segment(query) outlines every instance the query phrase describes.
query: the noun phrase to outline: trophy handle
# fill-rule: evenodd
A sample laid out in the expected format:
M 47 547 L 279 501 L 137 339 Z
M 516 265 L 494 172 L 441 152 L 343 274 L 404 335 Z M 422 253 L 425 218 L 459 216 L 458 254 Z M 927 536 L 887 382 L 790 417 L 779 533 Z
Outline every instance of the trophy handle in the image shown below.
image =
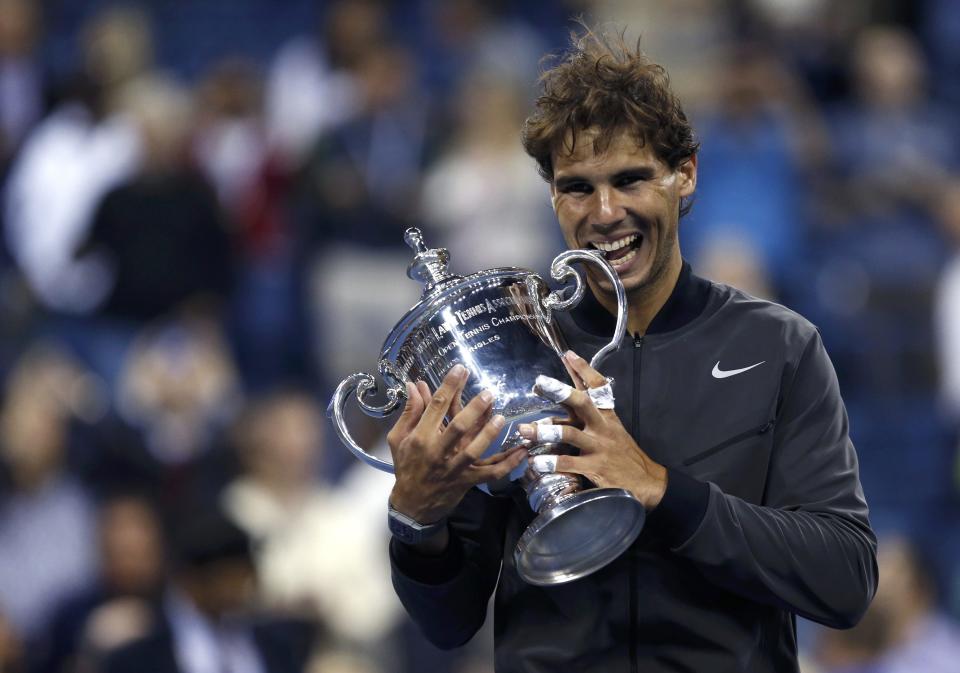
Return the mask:
M 394 468 L 392 463 L 374 457 L 358 445 L 353 439 L 347 426 L 343 413 L 345 404 L 352 393 L 356 393 L 358 403 L 363 411 L 370 416 L 381 418 L 395 411 L 401 400 L 406 398 L 406 389 L 399 385 L 386 389 L 386 403 L 378 407 L 369 403 L 364 398 L 376 393 L 377 388 L 374 376 L 359 371 L 347 377 L 337 386 L 327 410 L 337 434 L 346 447 L 358 458 L 374 468 L 393 474 Z
M 617 348 L 625 334 L 627 318 L 627 302 L 624 288 L 615 270 L 599 252 L 587 250 L 568 250 L 557 256 L 551 264 L 551 275 L 554 280 L 565 283 L 574 280 L 575 284 L 572 296 L 564 300 L 559 291 L 551 292 L 543 301 L 544 309 L 548 312 L 552 310 L 565 311 L 577 305 L 582 299 L 585 289 L 585 283 L 579 274 L 570 266 L 570 262 L 575 261 L 591 262 L 597 264 L 611 282 L 616 293 L 618 309 L 616 325 L 612 340 L 595 354 L 590 362 L 591 367 L 597 369 L 606 356 Z

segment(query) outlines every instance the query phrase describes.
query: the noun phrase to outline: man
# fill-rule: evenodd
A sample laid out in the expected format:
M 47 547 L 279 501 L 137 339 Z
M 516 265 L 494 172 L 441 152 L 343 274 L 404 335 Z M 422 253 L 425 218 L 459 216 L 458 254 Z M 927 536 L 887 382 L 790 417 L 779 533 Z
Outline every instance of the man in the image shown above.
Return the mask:
M 249 612 L 256 580 L 250 538 L 224 514 L 214 510 L 195 515 L 180 524 L 176 532 L 176 562 L 170 586 L 148 632 L 110 652 L 100 668 L 105 673 L 290 673 L 303 670 L 308 649 L 310 626 L 291 622 L 255 621 Z
M 524 502 L 486 496 L 471 485 L 506 474 L 523 461 L 522 449 L 477 462 L 504 419 L 490 415 L 490 397 L 479 395 L 461 409 L 454 405 L 467 373 L 456 366 L 432 396 L 423 383 L 408 386 L 409 400 L 389 438 L 398 477 L 391 496 L 392 509 L 425 527 L 419 543 L 391 543 L 395 588 L 407 609 L 433 643 L 447 648 L 465 643 L 482 624 L 489 595 L 496 584 L 495 615 L 496 670 L 501 673 L 552 671 L 771 671 L 797 671 L 796 614 L 840 629 L 857 623 L 877 587 L 876 550 L 835 374 L 814 326 L 790 310 L 695 276 L 680 254 L 677 229 L 697 184 L 697 142 L 662 69 L 624 44 L 587 32 L 543 79 L 544 91 L 525 127 L 524 144 L 549 182 L 557 216 L 568 247 L 602 250 L 628 291 L 630 339 L 604 361 L 602 375 L 572 351 L 564 357 L 577 389 L 566 399 L 572 422 L 561 426 L 563 440 L 579 449 L 579 456 L 559 456 L 556 471 L 579 473 L 597 486 L 627 488 L 647 508 L 647 526 L 629 550 L 595 574 L 565 585 L 538 588 L 520 580 L 512 559 L 514 544 L 534 515 Z M 591 270 L 588 280 L 592 293 L 562 326 L 573 350 L 592 355 L 611 331 L 616 304 L 611 285 Z M 605 374 L 614 378 L 615 410 L 597 410 L 585 389 L 603 386 Z M 520 432 L 533 439 L 543 429 L 526 425 Z

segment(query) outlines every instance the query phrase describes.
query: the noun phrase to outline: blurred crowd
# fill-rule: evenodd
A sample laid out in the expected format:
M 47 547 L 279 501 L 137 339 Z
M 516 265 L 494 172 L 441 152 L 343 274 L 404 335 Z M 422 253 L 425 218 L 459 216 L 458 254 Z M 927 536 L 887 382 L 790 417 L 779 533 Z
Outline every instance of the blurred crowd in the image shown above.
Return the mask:
M 209 1 L 0 0 L 0 673 L 285 673 L 490 672 L 490 626 L 463 652 L 441 653 L 425 643 L 405 619 L 390 586 L 384 506 L 392 478 L 355 462 L 334 438 L 322 413 L 333 386 L 351 371 L 374 371 L 382 340 L 421 291 L 406 275 L 405 228 L 420 226 L 430 247 L 448 246 L 456 272 L 511 265 L 543 270 L 562 245 L 545 185 L 519 144 L 519 128 L 533 98 L 541 56 L 564 48 L 574 15 L 623 25 L 669 71 L 702 143 L 695 208 L 681 226 L 682 247 L 697 272 L 793 307 L 817 323 L 837 368 L 881 551 L 880 593 L 865 620 L 854 630 L 834 633 L 801 624 L 804 673 L 948 671 L 960 660 L 960 75 L 960 4 L 951 0 L 676 0 L 578 0 L 527 2 L 468 0 L 228 0 Z M 383 449 L 384 424 L 350 413 L 355 435 L 362 445 Z

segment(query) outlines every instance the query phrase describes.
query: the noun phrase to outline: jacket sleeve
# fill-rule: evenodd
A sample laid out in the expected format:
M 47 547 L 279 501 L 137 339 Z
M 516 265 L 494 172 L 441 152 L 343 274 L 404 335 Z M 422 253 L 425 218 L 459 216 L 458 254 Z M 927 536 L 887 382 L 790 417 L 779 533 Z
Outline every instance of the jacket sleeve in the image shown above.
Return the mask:
M 444 554 L 434 557 L 420 555 L 411 547 L 395 539 L 391 540 L 390 551 L 393 584 L 401 603 L 429 641 L 441 649 L 449 649 L 465 644 L 483 624 L 490 596 L 496 584 L 500 570 L 506 522 L 512 502 L 509 498 L 492 497 L 475 488 L 468 492 L 449 521 L 451 542 Z
M 667 491 L 660 505 L 651 513 L 652 524 L 666 536 L 675 553 L 694 562 L 707 578 L 728 590 L 757 601 L 772 604 L 831 627 L 848 628 L 857 623 L 871 601 L 877 585 L 876 539 L 868 520 L 868 509 L 859 479 L 857 457 L 848 435 L 847 415 L 840 396 L 836 375 L 817 332 L 813 332 L 782 395 L 774 432 L 774 441 L 763 504 L 753 504 L 724 493 L 714 484 L 707 484 L 670 470 Z

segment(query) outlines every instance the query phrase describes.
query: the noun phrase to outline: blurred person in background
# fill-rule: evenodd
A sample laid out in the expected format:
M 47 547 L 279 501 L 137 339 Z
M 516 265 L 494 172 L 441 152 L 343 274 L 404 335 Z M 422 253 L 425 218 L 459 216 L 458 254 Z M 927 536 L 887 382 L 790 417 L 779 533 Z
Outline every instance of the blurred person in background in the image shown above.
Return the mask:
M 39 5 L 31 0 L 0 0 L 0 181 L 5 174 L 8 164 L 22 141 L 44 111 L 44 90 L 46 84 L 39 60 L 38 47 L 41 27 Z
M 527 104 L 525 93 L 510 79 L 479 69 L 464 78 L 457 101 L 458 118 L 455 130 L 444 151 L 428 171 L 424 179 L 422 209 L 424 221 L 438 234 L 439 240 L 430 244 L 454 250 L 459 271 L 466 273 L 504 265 L 543 270 L 560 244 L 552 220 L 548 194 L 542 181 L 531 168 L 529 159 L 517 142 L 517 129 L 522 121 Z
M 194 514 L 177 524 L 174 536 L 175 552 L 171 578 L 148 633 L 107 653 L 99 670 L 103 673 L 299 673 L 305 664 L 309 637 L 291 625 L 263 620 L 254 603 L 257 578 L 248 536 L 221 512 L 214 509 Z
M 937 283 L 950 249 L 936 223 L 936 210 L 943 188 L 957 168 L 957 119 L 932 98 L 926 57 L 914 34 L 904 26 L 868 25 L 858 33 L 850 48 L 851 100 L 837 102 L 828 110 L 830 159 L 827 180 L 820 180 L 815 209 L 808 223 L 811 251 L 806 272 L 795 285 L 794 300 L 807 302 L 831 349 L 844 386 L 863 459 L 862 481 L 873 492 L 872 514 L 880 526 L 935 528 L 943 502 L 954 488 L 949 477 L 949 446 L 947 429 L 937 400 L 938 372 L 936 337 L 931 319 Z M 916 486 L 908 494 L 901 486 L 906 481 Z
M 858 218 L 896 216 L 912 210 L 926 213 L 945 177 L 958 167 L 957 120 L 931 98 L 926 58 L 915 36 L 904 28 L 895 26 L 870 26 L 860 31 L 853 46 L 850 65 L 854 98 L 851 103 L 836 105 L 831 115 L 833 155 L 841 175 L 842 197 L 845 206 Z
M 336 487 L 319 479 L 324 450 L 323 416 L 315 400 L 304 392 L 290 389 L 266 395 L 252 402 L 241 418 L 233 434 L 243 470 L 240 476 L 227 486 L 222 495 L 223 507 L 256 542 L 256 561 L 263 600 L 271 607 L 317 618 L 327 631 L 325 652 L 365 652 L 385 670 L 395 670 L 396 656 L 389 641 L 402 613 L 389 581 L 389 570 L 385 555 L 388 537 L 380 508 L 374 505 L 389 493 L 391 478 L 358 465 Z
M 0 609 L 9 619 L 18 636 L 29 643 L 42 636 L 42 629 L 62 600 L 92 582 L 96 575 L 96 530 L 94 506 L 90 495 L 66 468 L 71 410 L 65 402 L 75 378 L 75 365 L 61 353 L 51 348 L 37 347 L 24 355 L 17 363 L 6 382 L 0 422 L 0 453 L 7 483 L 0 498 Z
M 268 148 L 263 116 L 263 98 L 261 77 L 255 64 L 239 58 L 230 58 L 213 64 L 197 86 L 192 146 L 199 165 L 215 189 L 221 206 L 228 218 L 230 230 L 235 230 L 241 223 L 253 189 L 267 159 Z
M 100 302 L 110 283 L 101 265 L 88 260 L 76 260 L 73 256 L 89 230 L 97 204 L 106 192 L 134 172 L 138 164 L 140 148 L 137 133 L 127 121 L 115 114 L 117 93 L 129 81 L 146 70 L 152 58 L 150 27 L 144 12 L 129 8 L 109 8 L 93 16 L 82 30 L 82 68 L 61 85 L 61 99 L 48 116 L 27 136 L 9 175 L 4 202 L 6 243 L 41 306 L 62 313 L 86 313 Z
M 937 602 L 938 593 L 932 576 L 925 568 L 914 546 L 905 538 L 889 537 L 880 540 L 878 556 L 879 583 L 875 599 L 861 623 L 849 631 L 822 631 L 815 661 L 821 673 L 948 673 L 956 671 L 960 656 L 960 627 L 943 613 Z
M 261 76 L 253 64 L 243 60 L 231 59 L 216 63 L 198 87 L 198 124 L 193 145 L 200 165 L 217 190 L 232 238 L 235 264 L 235 283 L 229 308 L 228 323 L 231 341 L 245 384 L 254 390 L 263 390 L 291 379 L 311 384 L 319 373 L 310 358 L 313 335 L 306 325 L 306 302 L 288 202 L 293 167 L 269 137 L 264 112 Z
M 103 605 L 123 598 L 138 599 L 148 605 L 156 604 L 163 586 L 166 551 L 159 514 L 146 498 L 133 494 L 117 494 L 100 503 L 98 524 L 99 562 L 97 581 L 64 600 L 45 629 L 44 639 L 34 648 L 35 662 L 30 669 L 36 673 L 61 673 L 74 670 L 87 638 L 91 636 L 95 621 L 104 617 L 94 617 L 94 613 Z
M 426 19 L 417 46 L 422 51 L 426 82 L 444 98 L 452 100 L 456 106 L 457 91 L 462 91 L 465 74 L 482 72 L 492 80 L 498 80 L 526 91 L 529 82 L 535 80 L 541 58 L 548 48 L 542 36 L 526 21 L 516 15 L 516 8 L 501 0 L 424 0 Z
M 196 498 L 206 492 L 216 492 L 218 474 L 208 474 L 208 469 L 220 473 L 220 436 L 239 409 L 243 396 L 237 372 L 218 324 L 206 318 L 194 316 L 155 324 L 140 333 L 128 353 L 116 391 L 116 406 L 119 418 L 139 439 L 141 450 L 146 451 L 160 481 L 164 505 L 171 506 L 186 496 Z
M 784 68 L 775 55 L 757 45 L 741 45 L 733 49 L 719 76 L 721 81 L 713 108 L 704 111 L 697 127 L 705 145 L 698 158 L 706 176 L 697 189 L 697 207 L 683 236 L 686 253 L 697 263 L 711 254 L 710 247 L 724 246 L 723 239 L 729 238 L 749 246 L 768 281 L 767 298 L 778 296 L 777 288 L 790 285 L 787 276 L 805 253 L 805 211 L 809 197 L 807 175 L 822 173 L 825 156 L 825 130 L 818 112 L 794 74 Z M 750 291 L 723 274 L 708 276 Z
M 97 311 L 98 316 L 139 324 L 171 314 L 187 305 L 216 314 L 231 289 L 231 246 L 215 193 L 201 175 L 189 166 L 189 140 L 194 116 L 189 92 L 173 81 L 157 75 L 147 75 L 128 84 L 120 94 L 120 104 L 135 124 L 144 153 L 137 173 L 105 194 L 95 211 L 90 228 L 77 250 L 78 257 L 98 260 L 109 278 L 108 291 Z
M 362 96 L 354 71 L 367 49 L 388 39 L 390 32 L 390 20 L 387 3 L 382 0 L 333 0 L 325 9 L 323 19 L 315 35 L 295 37 L 282 46 L 271 64 L 266 87 L 266 116 L 271 148 L 278 153 L 281 162 L 293 169 L 297 168 L 324 134 L 353 117 L 361 106 Z
M 354 69 L 361 101 L 357 114 L 321 137 L 310 153 L 299 177 L 295 208 L 299 231 L 298 236 L 309 285 L 312 327 L 318 338 L 319 361 L 327 366 L 331 379 L 364 366 L 371 352 L 379 350 L 382 336 L 393 328 L 395 307 L 415 304 L 419 293 L 415 283 L 397 283 L 395 278 L 404 276 L 410 253 L 403 241 L 404 230 L 415 223 L 422 173 L 427 161 L 435 128 L 431 125 L 431 101 L 419 87 L 415 59 L 409 49 L 393 40 L 367 45 Z

